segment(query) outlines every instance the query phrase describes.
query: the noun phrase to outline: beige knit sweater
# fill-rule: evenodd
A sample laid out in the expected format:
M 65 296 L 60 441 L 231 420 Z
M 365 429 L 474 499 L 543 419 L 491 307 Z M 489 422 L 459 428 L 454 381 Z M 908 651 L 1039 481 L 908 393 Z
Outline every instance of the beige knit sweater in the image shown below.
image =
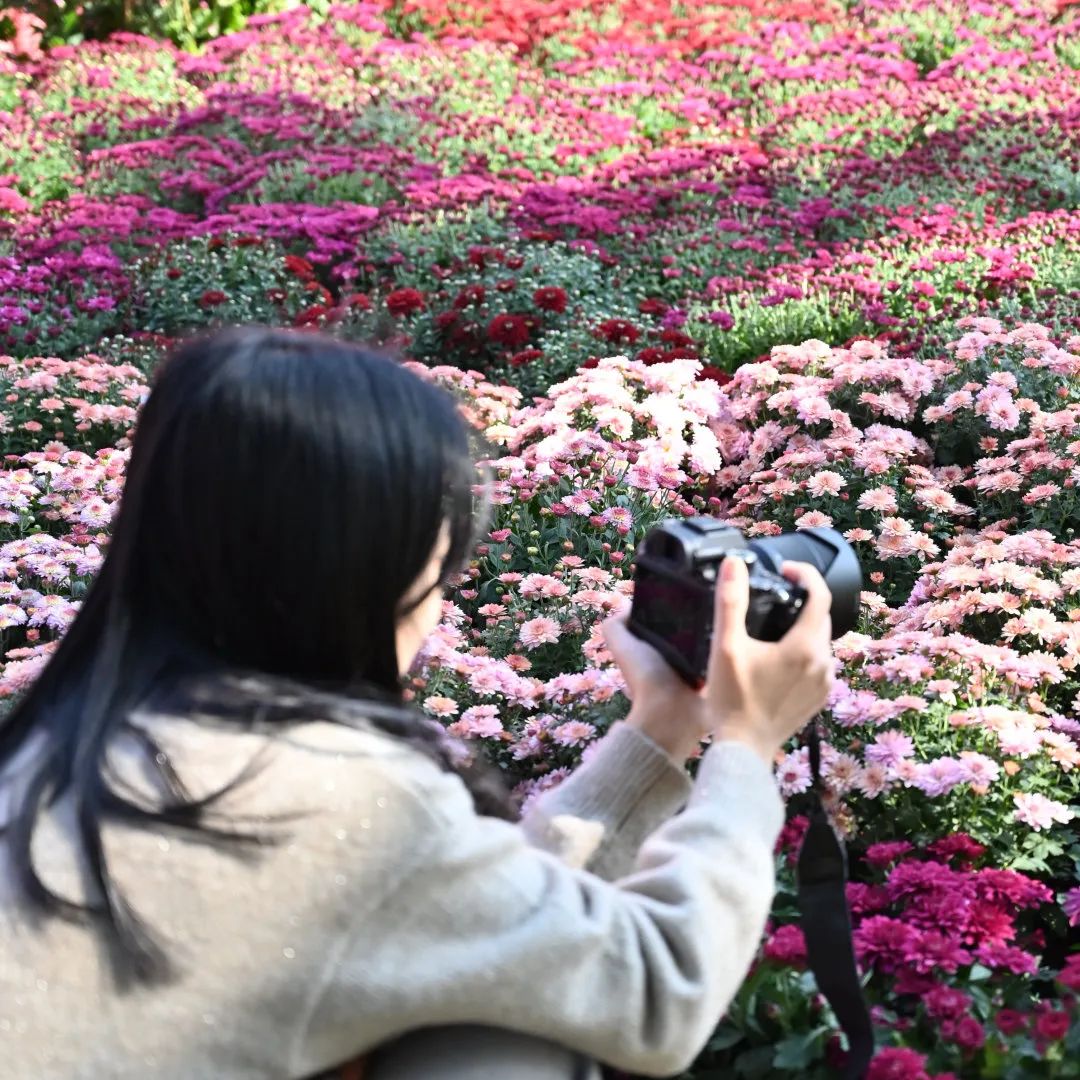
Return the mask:
M 386 735 L 312 722 L 274 740 L 174 718 L 152 722 L 195 794 L 211 791 L 237 774 L 262 749 L 265 767 L 228 797 L 228 809 L 272 826 L 285 839 L 249 858 L 172 833 L 112 824 L 106 832 L 112 874 L 179 963 L 182 976 L 168 987 L 119 994 L 95 934 L 57 919 L 30 923 L 13 900 L 10 859 L 0 842 L 0 1075 L 4 1080 L 293 1078 L 310 1076 L 407 1032 L 447 1025 L 486 1025 L 537 1036 L 623 1069 L 656 1076 L 678 1072 L 699 1052 L 744 977 L 762 932 L 774 889 L 772 850 L 782 821 L 782 804 L 767 764 L 742 745 L 721 742 L 707 752 L 692 788 L 681 770 L 648 739 L 619 724 L 584 768 L 539 801 L 520 826 L 476 816 L 461 781 Z M 45 880 L 65 896 L 85 896 L 62 804 L 38 828 L 34 856 Z M 131 783 L 145 783 L 133 763 L 117 758 Z

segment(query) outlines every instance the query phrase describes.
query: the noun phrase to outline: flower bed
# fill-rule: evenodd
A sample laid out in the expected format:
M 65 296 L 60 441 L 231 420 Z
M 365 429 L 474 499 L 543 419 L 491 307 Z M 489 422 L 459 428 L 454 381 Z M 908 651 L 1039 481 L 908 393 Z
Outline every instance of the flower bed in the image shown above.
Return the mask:
M 1077 1077 L 1080 751 L 1080 145 L 1080 13 L 1009 2 L 957 6 L 877 0 L 810 11 L 795 3 L 707 4 L 690 19 L 675 5 L 570 2 L 452 7 L 418 1 L 389 8 L 354 3 L 260 19 L 194 55 L 132 35 L 19 61 L 0 59 L 0 292 L 0 439 L 0 695 L 9 703 L 39 671 L 100 564 L 147 375 L 164 345 L 193 329 L 241 319 L 324 329 L 397 348 L 417 370 L 451 388 L 489 447 L 494 513 L 469 569 L 456 583 L 407 690 L 417 705 L 500 765 L 524 802 L 561 780 L 628 706 L 597 626 L 632 596 L 631 554 L 648 527 L 669 514 L 715 513 L 757 535 L 829 523 L 853 541 L 868 573 L 860 627 L 836 644 L 840 675 L 826 720 L 826 801 L 851 850 L 850 909 L 881 1046 L 872 1077 Z M 693 1076 L 826 1076 L 844 1053 L 829 1010 L 815 993 L 795 915 L 793 866 L 810 774 L 805 752 L 793 745 L 776 762 L 790 817 L 777 854 L 781 889 L 758 963 Z

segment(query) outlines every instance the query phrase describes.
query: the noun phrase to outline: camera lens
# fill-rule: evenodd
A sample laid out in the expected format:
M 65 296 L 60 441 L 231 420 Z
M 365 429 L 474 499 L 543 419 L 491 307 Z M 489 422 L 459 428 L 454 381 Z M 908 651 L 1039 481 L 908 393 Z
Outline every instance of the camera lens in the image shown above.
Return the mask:
M 765 567 L 778 574 L 783 561 L 793 561 L 807 563 L 815 567 L 822 575 L 832 594 L 832 628 L 834 637 L 839 637 L 853 629 L 857 623 L 860 606 L 860 596 L 863 586 L 861 569 L 858 558 L 850 544 L 835 530 L 824 528 L 812 528 L 778 536 L 752 540 L 748 545 L 758 556 Z

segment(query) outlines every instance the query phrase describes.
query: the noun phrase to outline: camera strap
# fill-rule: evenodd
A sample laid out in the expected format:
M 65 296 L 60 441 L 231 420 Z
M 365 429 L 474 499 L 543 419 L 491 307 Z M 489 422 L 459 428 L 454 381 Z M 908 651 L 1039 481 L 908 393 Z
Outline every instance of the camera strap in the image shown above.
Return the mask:
M 798 858 L 798 900 L 809 965 L 820 991 L 831 1007 L 847 1039 L 849 1047 L 848 1059 L 842 1073 L 844 1080 L 863 1080 L 874 1052 L 873 1028 L 856 967 L 850 915 L 846 895 L 847 867 L 846 849 L 830 823 L 822 801 L 823 786 L 820 771 L 820 736 L 816 718 L 806 731 L 812 778 L 809 824 Z

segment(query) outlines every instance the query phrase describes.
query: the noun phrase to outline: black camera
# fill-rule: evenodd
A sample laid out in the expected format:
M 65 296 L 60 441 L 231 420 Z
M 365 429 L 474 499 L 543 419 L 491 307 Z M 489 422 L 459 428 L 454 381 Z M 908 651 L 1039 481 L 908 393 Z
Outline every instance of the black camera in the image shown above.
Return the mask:
M 783 561 L 806 562 L 818 568 L 831 591 L 833 637 L 839 637 L 857 625 L 863 574 L 856 553 L 843 537 L 833 529 L 813 528 L 782 535 L 748 541 L 741 532 L 711 517 L 671 519 L 648 531 L 635 558 L 635 587 L 629 627 L 636 635 L 652 644 L 687 682 L 696 687 L 704 686 L 710 650 L 714 612 L 714 591 L 720 564 L 728 557 L 740 557 L 749 565 L 750 603 L 747 618 L 747 634 L 762 641 L 779 641 L 795 622 L 806 599 L 806 591 L 780 574 Z

